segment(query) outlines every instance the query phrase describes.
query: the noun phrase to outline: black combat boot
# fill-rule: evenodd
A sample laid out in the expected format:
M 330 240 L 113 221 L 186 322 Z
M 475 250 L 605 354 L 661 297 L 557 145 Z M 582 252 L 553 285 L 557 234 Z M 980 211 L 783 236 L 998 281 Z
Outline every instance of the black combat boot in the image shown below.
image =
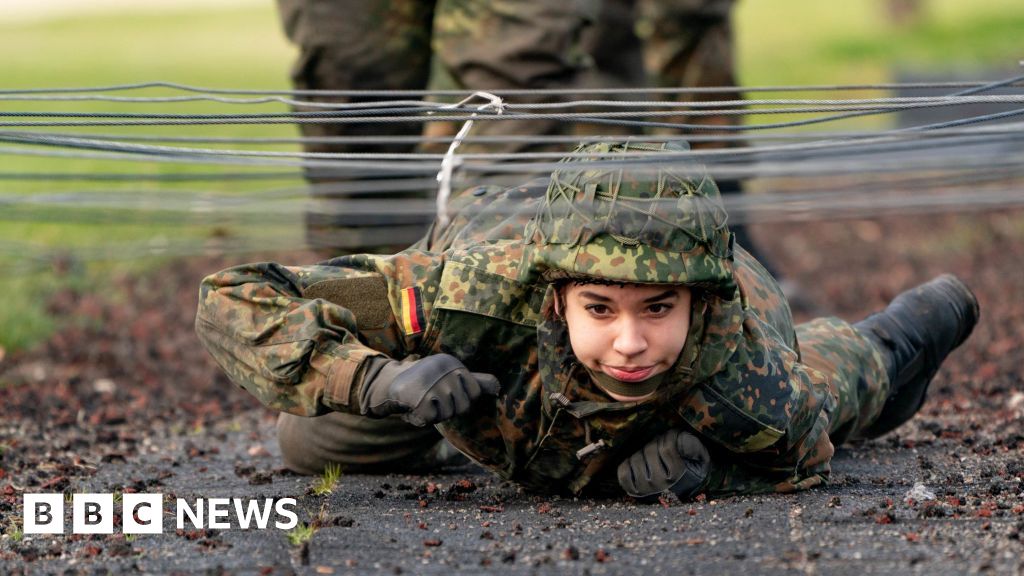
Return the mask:
M 873 438 L 891 431 L 911 418 L 923 404 L 929 384 L 944 359 L 969 336 L 979 317 L 979 306 L 976 298 L 963 282 L 953 275 L 945 274 L 899 295 L 882 312 L 874 314 L 854 325 L 856 329 L 877 345 L 882 353 L 890 381 L 889 395 L 877 420 L 861 433 L 864 437 Z

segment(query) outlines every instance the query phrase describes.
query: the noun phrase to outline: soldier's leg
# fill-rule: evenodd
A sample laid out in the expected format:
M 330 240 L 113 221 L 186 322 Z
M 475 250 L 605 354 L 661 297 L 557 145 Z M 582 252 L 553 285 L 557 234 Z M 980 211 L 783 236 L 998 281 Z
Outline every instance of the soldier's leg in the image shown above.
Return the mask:
M 466 461 L 442 437 L 433 426 L 415 427 L 396 417 L 373 419 L 345 413 L 331 413 L 313 418 L 282 413 L 278 420 L 278 439 L 285 465 L 290 469 L 301 474 L 318 474 L 329 464 L 338 464 L 347 471 L 374 473 L 428 470 L 457 460 Z
M 829 425 L 829 435 L 833 445 L 838 446 L 875 421 L 880 413 L 888 395 L 890 385 L 882 353 L 873 343 L 850 324 L 838 318 L 831 317 L 818 319 L 796 326 L 802 363 L 825 374 L 828 378 L 830 393 L 838 400 Z
M 393 90 L 426 88 L 430 71 L 430 49 L 434 8 L 434 0 L 381 0 L 373 2 L 357 0 L 277 0 L 286 33 L 301 51 L 292 69 L 293 86 L 300 90 Z M 356 175 L 323 169 L 310 169 L 305 172 L 314 192 L 311 209 L 307 214 L 307 239 L 312 246 L 327 250 L 358 250 L 386 244 L 407 244 L 417 239 L 427 227 L 433 215 L 347 214 L 342 199 L 378 199 L 422 197 L 423 193 L 358 193 L 373 178 L 394 178 L 387 174 Z M 333 123 L 300 124 L 301 135 L 309 137 L 420 135 L 421 123 L 334 124 Z M 362 144 L 350 145 L 322 142 L 309 142 L 303 147 L 310 152 L 366 152 L 399 153 L 413 151 L 413 144 Z M 386 99 L 318 96 L 301 96 L 315 101 L 347 103 Z M 300 111 L 324 110 L 320 108 L 299 108 Z
M 648 87 L 649 81 L 643 65 L 643 46 L 635 32 L 636 0 L 602 0 L 595 24 L 585 29 L 582 38 L 583 51 L 590 57 L 589 65 L 583 72 L 578 85 L 587 89 L 630 88 L 634 89 Z M 640 127 L 580 123 L 574 126 L 573 133 L 580 136 L 601 135 L 615 135 L 628 136 L 645 134 L 644 129 Z M 630 101 L 638 99 L 637 93 L 614 94 L 601 94 L 599 99 Z
M 469 90 L 532 89 L 546 88 L 569 89 L 577 87 L 586 58 L 581 49 L 580 41 L 582 30 L 594 20 L 598 2 L 579 0 L 560 2 L 516 2 L 509 0 L 440 0 L 435 20 L 434 46 L 436 54 L 459 87 Z M 478 121 L 473 128 L 473 135 L 553 135 L 567 133 L 571 125 L 557 120 Z M 463 144 L 461 152 L 480 151 L 507 152 L 546 149 L 540 146 L 516 141 L 499 145 Z M 515 96 L 510 100 L 517 103 L 550 101 L 551 96 Z M 547 149 L 565 150 L 565 144 Z
M 875 437 L 893 430 L 911 418 L 923 404 L 929 384 L 945 358 L 969 336 L 979 317 L 978 302 L 969 289 L 956 277 L 944 275 L 899 295 L 881 312 L 853 325 L 835 318 L 819 319 L 797 327 L 802 362 L 825 373 L 829 377 L 831 389 L 838 402 L 829 430 L 833 443 L 837 445 L 852 437 Z
M 947 355 L 967 339 L 979 319 L 980 311 L 976 297 L 960 279 L 947 274 L 900 294 L 883 310 L 855 324 L 855 328 L 869 339 L 882 351 L 891 386 L 885 403 L 875 422 L 861 431 L 862 436 L 873 437 L 887 433 L 911 418 L 920 408 L 924 402 L 929 384 Z
M 734 255 L 736 280 L 751 311 L 774 330 L 799 355 L 801 363 L 826 375 L 830 393 L 837 401 L 829 425 L 829 438 L 836 447 L 857 431 L 876 420 L 888 395 L 889 381 L 882 351 L 867 337 L 852 325 L 838 318 L 821 318 L 794 327 L 789 306 L 777 282 L 743 247 L 737 246 Z

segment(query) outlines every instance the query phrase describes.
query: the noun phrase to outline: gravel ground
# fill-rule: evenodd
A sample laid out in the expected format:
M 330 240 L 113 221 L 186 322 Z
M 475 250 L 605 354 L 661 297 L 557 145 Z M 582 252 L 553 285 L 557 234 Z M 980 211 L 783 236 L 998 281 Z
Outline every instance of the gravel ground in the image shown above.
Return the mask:
M 108 296 L 62 292 L 51 299 L 53 313 L 70 319 L 65 329 L 37 349 L 0 359 L 0 573 L 114 572 L 287 574 L 296 573 L 528 573 L 619 574 L 740 572 L 765 573 L 907 574 L 1022 573 L 1024 516 L 1024 390 L 1021 371 L 1024 324 L 1024 213 L 1017 212 L 759 226 L 753 232 L 783 271 L 823 307 L 851 320 L 880 307 L 896 293 L 946 270 L 959 274 L 978 294 L 984 318 L 970 340 L 952 356 L 936 380 L 924 409 L 911 423 L 882 439 L 844 448 L 836 458 L 832 485 L 804 493 L 642 506 L 623 500 L 599 501 L 562 499 L 527 494 L 470 466 L 423 476 L 343 476 L 329 495 L 312 494 L 313 480 L 281 470 L 270 414 L 219 374 L 195 340 L 191 326 L 199 277 L 229 264 L 222 258 L 180 262 L 145 278 L 122 278 Z M 172 504 L 167 504 L 164 534 L 135 536 L 18 536 L 23 492 L 160 492 L 167 498 L 298 498 L 298 518 L 316 529 L 304 543 L 280 530 L 175 530 Z M 275 256 L 293 262 L 314 260 L 308 253 Z

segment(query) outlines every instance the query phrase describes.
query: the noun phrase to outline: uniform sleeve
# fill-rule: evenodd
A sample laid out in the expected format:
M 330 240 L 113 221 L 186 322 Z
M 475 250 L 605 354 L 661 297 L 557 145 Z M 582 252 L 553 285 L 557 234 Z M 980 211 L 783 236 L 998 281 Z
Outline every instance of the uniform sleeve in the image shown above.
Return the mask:
M 804 489 L 827 481 L 830 470 L 829 465 L 834 450 L 828 434 L 829 424 L 836 407 L 836 399 L 830 391 L 826 375 L 802 363 L 798 354 L 762 329 L 760 324 L 748 322 L 744 341 L 725 370 L 698 388 L 688 400 L 683 412 L 699 435 L 709 440 L 712 449 L 713 471 L 706 485 L 708 493 L 714 495 L 783 492 Z
M 786 493 L 806 489 L 827 483 L 830 475 L 830 464 L 834 451 L 827 429 L 827 416 L 820 414 L 816 424 L 791 450 L 789 454 L 781 455 L 775 453 L 746 455 L 748 457 L 724 451 L 712 455 L 713 464 L 704 491 L 710 496 L 715 497 L 772 492 Z
M 402 268 L 399 255 L 378 266 L 365 258 L 359 266 L 317 266 L 289 267 L 273 263 L 248 264 L 228 269 L 205 278 L 201 284 L 196 323 L 198 337 L 231 380 L 255 396 L 267 407 L 299 415 L 312 416 L 334 411 L 358 413 L 360 408 L 351 399 L 360 380 L 360 370 L 366 358 L 383 355 L 397 358 L 405 355 L 406 340 L 381 335 L 394 332 L 395 321 L 389 295 L 400 290 L 402 282 L 415 283 L 415 278 L 394 271 Z M 312 287 L 339 280 L 378 279 L 382 285 L 381 299 L 388 302 L 369 302 L 370 296 L 353 299 L 386 310 L 373 320 L 383 327 L 370 337 L 360 332 L 360 320 L 352 310 L 321 297 L 308 297 Z

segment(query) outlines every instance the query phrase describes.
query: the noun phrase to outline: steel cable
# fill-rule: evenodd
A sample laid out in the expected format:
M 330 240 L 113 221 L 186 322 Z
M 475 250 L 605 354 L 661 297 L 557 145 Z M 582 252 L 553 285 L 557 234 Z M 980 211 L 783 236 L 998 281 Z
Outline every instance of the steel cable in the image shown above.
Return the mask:
M 269 104 L 331 108 L 325 111 L 256 114 L 0 111 L 0 118 L 46 118 L 37 122 L 0 121 L 0 126 L 44 128 L 110 126 L 132 128 L 127 134 L 86 134 L 32 130 L 0 130 L 0 158 L 81 159 L 115 162 L 118 166 L 176 164 L 189 171 L 204 166 L 225 166 L 230 170 L 164 174 L 17 170 L 0 171 L 0 181 L 23 183 L 23 190 L 6 187 L 0 194 L 0 221 L 44 225 L 131 223 L 152 226 L 153 238 L 133 243 L 102 242 L 99 246 L 77 246 L 70 252 L 83 261 L 193 254 L 211 251 L 253 251 L 267 246 L 300 248 L 302 217 L 311 209 L 356 217 L 402 214 L 429 218 L 434 212 L 429 196 L 442 155 L 428 152 L 386 153 L 367 152 L 329 153 L 154 145 L 149 143 L 256 144 L 422 144 L 451 142 L 451 137 L 376 135 L 324 138 L 305 138 L 138 134 L 133 130 L 143 126 L 265 125 L 311 123 L 384 123 L 463 122 L 475 111 L 479 122 L 541 119 L 632 128 L 680 128 L 704 131 L 687 137 L 632 135 L 635 140 L 721 141 L 747 144 L 726 149 L 594 157 L 578 154 L 594 168 L 629 168 L 639 174 L 668 167 L 689 171 L 699 163 L 718 178 L 751 179 L 761 184 L 759 193 L 724 197 L 732 221 L 756 223 L 1017 208 L 1024 205 L 1024 134 L 1021 123 L 975 126 L 1020 117 L 1024 108 L 984 113 L 892 130 L 770 133 L 861 116 L 908 111 L 1023 104 L 1024 94 L 973 96 L 996 87 L 1019 88 L 1020 77 L 996 82 L 742 88 L 746 92 L 970 88 L 949 96 L 875 98 L 722 100 L 702 103 L 588 99 L 534 104 L 507 103 L 505 115 L 490 116 L 473 108 L 453 109 L 440 102 L 402 100 L 322 104 L 296 99 L 302 96 L 337 97 L 466 96 L 466 91 L 340 92 L 215 90 L 168 83 L 151 83 L 90 88 L 0 90 L 0 101 L 108 102 L 124 105 L 213 103 L 234 106 Z M 483 181 L 543 180 L 569 152 L 459 153 L 456 180 L 464 187 Z M 12 270 L 44 271 L 51 260 L 69 252 L 26 240 L 0 238 L 1 259 L 18 263 Z M 647 118 L 821 114 L 827 116 L 733 127 L 642 120 Z M 469 136 L 465 142 L 545 144 L 621 140 L 621 136 Z M 501 96 L 614 94 L 673 95 L 735 91 L 733 87 L 694 90 L 497 91 Z M 341 182 L 263 189 L 252 184 L 298 178 L 312 170 Z M 194 96 L 115 97 L 104 93 L 155 88 L 192 92 Z M 82 189 L 75 184 L 86 181 L 115 183 L 156 182 L 166 186 Z M 584 112 L 535 113 L 535 110 L 601 108 Z M 423 197 L 396 201 L 388 195 L 423 192 Z M 221 188 L 196 188 L 195 183 L 217 184 Z M 263 98 L 230 98 L 226 96 L 258 95 Z M 175 183 L 194 183 L 186 188 L 170 186 Z

